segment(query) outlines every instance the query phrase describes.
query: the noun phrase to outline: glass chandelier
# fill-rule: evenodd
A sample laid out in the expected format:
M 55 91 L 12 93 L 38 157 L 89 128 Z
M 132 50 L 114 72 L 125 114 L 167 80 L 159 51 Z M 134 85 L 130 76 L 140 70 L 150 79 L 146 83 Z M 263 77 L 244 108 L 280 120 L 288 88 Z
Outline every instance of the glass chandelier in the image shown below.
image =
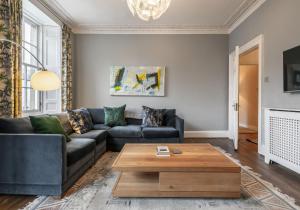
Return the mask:
M 154 20 L 158 19 L 168 8 L 171 2 L 171 0 L 127 0 L 127 3 L 130 10 L 134 17 L 136 15 L 141 19 L 145 21 Z

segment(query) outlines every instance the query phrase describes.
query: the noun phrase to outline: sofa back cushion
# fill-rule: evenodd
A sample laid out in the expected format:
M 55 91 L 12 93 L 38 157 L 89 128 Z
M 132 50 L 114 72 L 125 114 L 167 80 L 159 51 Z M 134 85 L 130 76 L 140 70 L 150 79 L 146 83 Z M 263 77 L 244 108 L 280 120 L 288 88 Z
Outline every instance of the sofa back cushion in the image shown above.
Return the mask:
M 175 127 L 176 123 L 176 109 L 164 109 L 163 124 L 163 126 L 168 126 Z M 93 123 L 96 124 L 104 124 L 104 116 L 105 116 L 103 108 L 88 108 L 88 110 L 92 118 Z M 127 117 L 126 120 L 127 124 L 130 125 L 141 125 L 142 123 L 142 119 L 140 119 L 132 117 Z
M 126 121 L 128 125 L 141 125 L 142 123 L 142 119 L 130 118 L 126 118 Z
M 0 118 L 0 133 L 10 133 L 14 134 L 27 133 L 34 133 L 33 128 L 31 124 L 30 119 L 27 117 L 23 117 L 25 118 Z
M 102 108 L 89 108 L 86 110 L 88 110 L 91 116 L 92 120 L 94 124 L 104 124 L 104 118 L 105 114 L 104 113 L 104 109 Z
M 174 127 L 176 126 L 176 109 L 164 109 L 163 122 L 163 126 L 167 126 Z

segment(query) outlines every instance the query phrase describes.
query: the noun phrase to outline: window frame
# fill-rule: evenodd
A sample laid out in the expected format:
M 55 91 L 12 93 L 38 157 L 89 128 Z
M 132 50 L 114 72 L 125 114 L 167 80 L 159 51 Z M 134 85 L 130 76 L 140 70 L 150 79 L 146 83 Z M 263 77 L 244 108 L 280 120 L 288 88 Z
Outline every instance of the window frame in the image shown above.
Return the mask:
M 32 47 L 36 48 L 36 56 L 40 61 L 42 57 L 42 50 L 41 48 L 43 43 L 42 42 L 42 36 L 43 38 L 42 31 L 42 26 L 38 22 L 33 20 L 28 16 L 24 14 L 22 25 L 22 46 L 24 46 L 28 45 Z M 36 109 L 23 109 L 24 105 L 26 106 L 27 104 L 27 99 L 28 95 L 27 91 L 33 88 L 30 88 L 32 87 L 23 84 L 24 82 L 27 83 L 31 81 L 27 79 L 28 72 L 27 68 L 33 68 L 37 70 L 39 70 L 41 67 L 37 61 L 36 65 L 28 63 L 25 62 L 24 55 L 25 57 L 24 49 L 22 49 L 22 97 L 25 97 L 25 104 L 22 104 L 22 113 L 26 115 L 27 114 L 43 113 L 43 92 L 37 90 L 35 94 L 39 95 L 38 96 L 38 108 Z M 29 42 L 25 41 L 25 23 L 27 23 L 31 25 L 32 26 L 36 27 L 37 31 L 36 33 L 37 44 L 36 46 L 33 44 Z M 24 69 L 25 78 L 23 78 L 23 67 Z M 24 95 L 23 93 L 23 89 L 25 93 Z

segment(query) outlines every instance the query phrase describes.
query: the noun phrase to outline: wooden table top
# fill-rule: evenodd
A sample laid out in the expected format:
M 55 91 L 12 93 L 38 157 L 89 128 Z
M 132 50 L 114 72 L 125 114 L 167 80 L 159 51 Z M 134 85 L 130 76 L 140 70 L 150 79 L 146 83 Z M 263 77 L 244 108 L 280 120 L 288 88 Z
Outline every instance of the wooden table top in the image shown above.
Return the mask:
M 146 172 L 178 171 L 182 171 L 187 172 L 191 171 L 198 172 L 240 172 L 240 167 L 221 152 L 209 144 L 126 144 L 118 156 L 113 165 L 112 168 L 119 171 Z M 158 145 L 168 146 L 171 152 L 170 157 L 156 157 L 156 149 Z M 172 149 L 180 149 L 183 154 L 172 154 Z

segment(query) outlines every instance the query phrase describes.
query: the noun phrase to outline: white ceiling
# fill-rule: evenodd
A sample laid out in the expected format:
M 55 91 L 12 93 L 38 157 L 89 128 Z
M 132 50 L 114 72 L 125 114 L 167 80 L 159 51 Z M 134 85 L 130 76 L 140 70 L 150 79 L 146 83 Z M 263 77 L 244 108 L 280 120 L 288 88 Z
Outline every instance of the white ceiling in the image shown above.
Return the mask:
M 172 0 L 170 7 L 164 15 L 158 20 L 147 22 L 141 20 L 137 17 L 133 17 L 128 8 L 125 0 L 40 0 L 54 11 L 58 15 L 66 21 L 72 28 L 75 33 L 113 33 L 114 31 L 117 33 L 146 33 L 150 32 L 159 33 L 174 33 L 226 33 L 234 27 L 246 17 L 261 5 L 266 0 Z

